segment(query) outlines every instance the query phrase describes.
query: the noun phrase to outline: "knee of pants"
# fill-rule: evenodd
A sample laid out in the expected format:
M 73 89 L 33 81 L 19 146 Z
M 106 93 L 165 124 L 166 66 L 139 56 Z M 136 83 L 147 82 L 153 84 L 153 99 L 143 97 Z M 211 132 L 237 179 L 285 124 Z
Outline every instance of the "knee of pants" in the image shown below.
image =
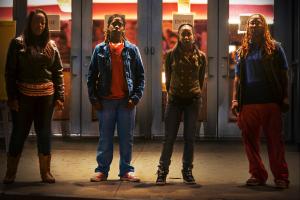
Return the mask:
M 19 148 L 11 147 L 10 145 L 9 150 L 9 155 L 14 156 L 16 156 L 22 153 L 23 148 Z
M 22 153 L 23 148 L 25 140 L 26 139 L 22 140 L 18 140 L 15 138 L 11 138 L 9 145 L 9 153 L 14 156 L 18 155 L 18 154 Z
M 51 151 L 51 146 L 50 141 L 48 142 L 38 143 L 38 152 L 43 154 L 45 155 L 49 155 Z
M 170 136 L 165 136 L 164 141 L 163 139 L 163 143 L 168 144 L 174 145 L 173 144 L 175 143 L 176 139 L 176 137 Z
M 102 149 L 105 150 L 105 151 L 113 148 L 113 139 L 105 137 L 100 137 L 98 147 L 98 149 Z

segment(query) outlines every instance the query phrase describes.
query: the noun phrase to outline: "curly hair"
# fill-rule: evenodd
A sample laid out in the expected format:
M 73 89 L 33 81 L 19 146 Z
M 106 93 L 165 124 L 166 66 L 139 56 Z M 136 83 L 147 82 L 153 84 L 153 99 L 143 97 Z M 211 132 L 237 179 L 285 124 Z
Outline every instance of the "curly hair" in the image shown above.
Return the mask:
M 46 13 L 41 9 L 36 9 L 35 11 L 31 11 L 28 16 L 27 23 L 24 31 L 23 34 L 25 41 L 26 45 L 31 45 L 36 43 L 37 42 L 38 42 L 38 45 L 44 48 L 48 43 L 50 40 L 50 35 L 48 22 L 48 18 Z M 44 15 L 45 19 L 45 28 L 43 32 L 39 38 L 41 39 L 39 41 L 36 41 L 36 38 L 33 33 L 31 29 L 31 23 L 34 15 L 40 14 L 38 13 L 42 13 Z
M 242 43 L 241 47 L 239 51 L 239 56 L 244 58 L 248 55 L 250 47 L 250 42 L 252 38 L 252 34 L 250 32 L 249 23 L 250 19 L 254 16 L 258 16 L 262 21 L 263 29 L 264 27 L 263 42 L 264 40 L 263 47 L 264 53 L 267 55 L 271 55 L 275 49 L 275 41 L 272 37 L 270 33 L 266 19 L 262 14 L 258 14 L 252 14 L 249 18 L 247 22 L 246 34 L 245 35 L 242 41 Z
M 109 27 L 114 19 L 117 18 L 121 18 L 122 21 L 125 28 L 126 23 L 125 18 L 125 16 L 123 15 L 118 14 L 115 14 L 111 15 L 108 19 L 107 27 L 105 33 L 105 43 L 109 43 L 110 41 L 110 34 Z M 122 34 L 122 38 L 123 40 L 127 40 L 125 36 L 125 31 L 123 31 Z

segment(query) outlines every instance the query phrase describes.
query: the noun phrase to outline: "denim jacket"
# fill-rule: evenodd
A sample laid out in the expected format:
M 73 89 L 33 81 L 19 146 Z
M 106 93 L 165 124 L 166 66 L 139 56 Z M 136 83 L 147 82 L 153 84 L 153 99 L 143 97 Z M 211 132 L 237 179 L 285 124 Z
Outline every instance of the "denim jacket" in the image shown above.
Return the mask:
M 95 47 L 91 60 L 89 67 L 88 75 L 87 80 L 88 93 L 91 104 L 101 101 L 101 97 L 104 97 L 110 95 L 111 91 L 110 92 L 112 81 L 112 72 L 111 57 L 108 43 L 102 42 Z M 141 98 L 143 93 L 145 81 L 144 80 L 144 69 L 140 53 L 137 46 L 125 40 L 124 44 L 124 48 L 122 51 L 122 55 L 124 70 L 124 77 L 125 77 L 128 89 L 128 98 L 132 100 L 134 104 L 137 104 Z

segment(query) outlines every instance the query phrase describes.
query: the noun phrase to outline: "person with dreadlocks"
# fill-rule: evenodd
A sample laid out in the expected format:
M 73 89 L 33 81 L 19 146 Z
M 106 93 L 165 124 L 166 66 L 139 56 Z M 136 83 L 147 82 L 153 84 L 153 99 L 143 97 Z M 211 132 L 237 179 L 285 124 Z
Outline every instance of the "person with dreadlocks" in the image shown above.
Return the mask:
M 99 131 L 100 133 L 96 159 L 98 164 L 95 170 L 95 175 L 89 180 L 92 182 L 98 182 L 107 180 L 108 175 L 113 156 L 113 140 L 116 125 L 119 138 L 120 157 L 119 166 L 119 172 L 120 180 L 136 182 L 141 181 L 134 173 L 134 168 L 131 164 L 133 141 L 133 133 L 135 118 L 136 107 L 142 96 L 144 88 L 144 69 L 140 53 L 138 47 L 128 41 L 125 37 L 125 19 L 123 15 L 115 14 L 108 18 L 107 29 L 105 35 L 105 41 L 96 46 L 92 56 L 87 79 L 87 84 L 90 103 L 96 108 L 99 122 Z
M 242 136 L 245 149 L 249 162 L 249 172 L 251 176 L 245 183 L 249 186 L 263 185 L 267 182 L 268 175 L 260 156 L 259 148 L 259 143 L 261 128 L 265 134 L 267 141 L 270 167 L 273 174 L 276 187 L 283 189 L 289 187 L 288 170 L 288 166 L 285 160 L 285 154 L 283 137 L 282 132 L 282 112 L 286 112 L 289 108 L 288 89 L 288 65 L 284 51 L 280 44 L 271 37 L 265 17 L 260 14 L 254 14 L 248 19 L 246 33 L 243 39 L 241 48 L 237 51 L 238 61 L 235 71 L 234 88 L 233 90 L 232 111 L 237 117 L 237 123 L 242 132 Z
M 8 96 L 8 107 L 10 108 L 12 117 L 12 132 L 9 145 L 9 149 L 7 157 L 7 170 L 3 183 L 8 184 L 14 182 L 20 157 L 22 152 L 25 140 L 29 133 L 33 121 L 37 138 L 38 152 L 40 168 L 40 174 L 43 182 L 50 183 L 56 182 L 50 171 L 51 155 L 51 121 L 54 108 L 61 110 L 63 109 L 64 95 L 63 68 L 58 49 L 54 42 L 50 38 L 47 15 L 43 10 L 38 9 L 29 13 L 26 27 L 22 35 L 17 37 L 11 41 L 7 57 L 6 70 L 5 74 L 6 80 L 6 88 Z
M 184 124 L 184 145 L 182 173 L 184 182 L 188 184 L 196 184 L 192 174 L 194 147 L 194 143 L 197 127 L 198 115 L 201 102 L 201 92 L 204 80 L 206 64 L 206 57 L 204 53 L 199 50 L 195 44 L 194 29 L 192 25 L 188 24 L 182 24 L 178 30 L 178 41 L 174 48 L 169 51 L 166 55 L 165 66 L 166 82 L 167 96 L 168 94 L 165 118 L 165 137 L 158 167 L 156 185 L 165 185 L 170 163 L 174 144 L 177 134 L 182 116 L 183 114 Z

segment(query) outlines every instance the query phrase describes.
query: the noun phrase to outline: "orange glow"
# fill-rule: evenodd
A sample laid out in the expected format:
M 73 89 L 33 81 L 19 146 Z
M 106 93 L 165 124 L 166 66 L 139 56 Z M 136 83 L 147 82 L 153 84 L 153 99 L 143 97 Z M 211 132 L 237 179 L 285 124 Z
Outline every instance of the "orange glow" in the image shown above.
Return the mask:
M 126 19 L 137 20 L 137 3 L 118 3 L 120 4 L 112 3 L 93 3 L 93 19 L 104 19 L 104 14 L 122 13 L 126 14 Z M 266 16 L 268 21 L 273 21 L 274 16 L 273 15 L 274 5 L 235 5 L 229 5 L 229 20 L 237 20 L 240 14 L 251 13 L 261 13 Z M 58 5 L 44 5 L 42 6 L 29 6 L 27 10 L 34 10 L 40 8 L 44 10 L 49 14 L 57 14 L 61 15 L 61 19 L 64 20 L 71 19 L 71 13 L 62 12 Z M 195 20 L 201 19 L 206 21 L 207 17 L 207 4 L 195 4 L 191 3 L 191 12 L 195 14 Z M 178 8 L 177 3 L 163 3 L 163 20 L 172 20 L 172 12 L 177 12 Z M 12 7 L 0 7 L 0 19 L 12 19 Z
M 93 3 L 93 19 L 104 19 L 104 15 L 111 15 L 116 13 L 120 14 L 124 14 L 126 19 L 132 19 L 136 20 L 137 18 L 137 3 L 121 3 L 117 4 L 111 3 Z

